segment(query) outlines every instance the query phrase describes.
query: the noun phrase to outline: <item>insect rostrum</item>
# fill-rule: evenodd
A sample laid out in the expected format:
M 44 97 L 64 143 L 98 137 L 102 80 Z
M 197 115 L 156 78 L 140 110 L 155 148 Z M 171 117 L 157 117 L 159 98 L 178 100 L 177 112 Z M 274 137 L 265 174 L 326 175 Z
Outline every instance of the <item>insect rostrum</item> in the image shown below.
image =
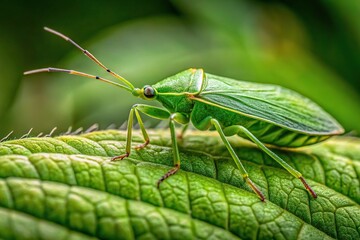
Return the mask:
M 144 138 L 144 143 L 137 146 L 136 149 L 141 149 L 151 143 L 140 115 L 140 112 L 154 118 L 169 121 L 169 125 L 173 149 L 174 167 L 158 179 L 158 185 L 167 178 L 176 173 L 180 168 L 180 159 L 175 128 L 175 122 L 185 125 L 182 134 L 190 122 L 196 128 L 200 130 L 213 130 L 217 131 L 246 182 L 262 201 L 266 200 L 264 195 L 252 181 L 226 137 L 234 135 L 238 135 L 253 142 L 262 150 L 277 162 L 295 177 L 299 179 L 312 196 L 316 198 L 316 194 L 306 182 L 301 173 L 294 169 L 263 144 L 292 148 L 314 144 L 325 140 L 334 135 L 341 135 L 344 131 L 339 123 L 315 103 L 295 92 L 275 85 L 253 83 L 235 80 L 206 73 L 201 69 L 189 69 L 161 81 L 151 86 L 147 85 L 142 88 L 136 88 L 127 80 L 110 70 L 91 54 L 65 35 L 51 29 L 44 29 L 70 42 L 101 67 L 120 81 L 121 83 L 113 82 L 104 78 L 73 70 L 54 68 L 46 68 L 24 72 L 28 74 L 43 72 L 62 72 L 94 79 L 109 83 L 131 92 L 134 96 L 149 100 L 155 100 L 160 102 L 164 108 L 155 107 L 150 105 L 137 104 L 132 107 L 129 114 L 126 149 L 125 153 L 112 158 L 113 161 L 122 159 L 129 156 L 131 152 L 131 147 L 133 120 L 135 116 Z

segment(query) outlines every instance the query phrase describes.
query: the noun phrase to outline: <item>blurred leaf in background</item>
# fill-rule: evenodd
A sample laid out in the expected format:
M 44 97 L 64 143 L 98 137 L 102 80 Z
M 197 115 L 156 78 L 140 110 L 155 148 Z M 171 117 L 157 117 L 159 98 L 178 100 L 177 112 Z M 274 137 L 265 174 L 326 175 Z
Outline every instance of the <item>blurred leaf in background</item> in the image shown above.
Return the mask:
M 120 89 L 87 79 L 61 74 L 40 74 L 24 78 L 19 75 L 25 70 L 50 66 L 74 69 L 107 77 L 106 73 L 67 42 L 42 30 L 42 26 L 46 25 L 66 34 L 89 50 L 111 69 L 128 79 L 137 87 L 153 83 L 190 67 L 200 67 L 213 74 L 249 81 L 278 84 L 295 90 L 317 102 L 343 124 L 347 131 L 360 130 L 360 73 L 358 69 L 360 62 L 360 21 L 357 16 L 360 9 L 360 2 L 352 1 L 304 1 L 298 2 L 284 1 L 223 1 L 217 0 L 203 1 L 175 0 L 170 2 L 157 0 L 152 2 L 142 1 L 129 2 L 115 1 L 104 3 L 99 1 L 85 2 L 62 2 L 63 7 L 55 7 L 46 3 L 31 6 L 26 2 L 12 6 L 20 11 L 15 22 L 8 20 L 2 22 L 4 34 L 10 40 L 2 40 L 0 48 L 1 69 L 3 74 L 1 79 L 0 130 L 1 136 L 14 129 L 19 136 L 33 126 L 36 132 L 49 131 L 56 125 L 64 132 L 68 126 L 87 127 L 97 121 L 103 129 L 113 123 L 119 125 L 126 120 L 131 105 L 140 101 Z

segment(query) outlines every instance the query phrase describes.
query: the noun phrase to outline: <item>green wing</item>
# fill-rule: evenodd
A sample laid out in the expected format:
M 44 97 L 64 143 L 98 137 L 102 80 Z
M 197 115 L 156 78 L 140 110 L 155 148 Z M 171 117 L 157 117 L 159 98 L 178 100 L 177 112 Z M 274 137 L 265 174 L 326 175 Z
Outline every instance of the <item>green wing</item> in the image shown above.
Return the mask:
M 263 84 L 239 81 L 209 74 L 207 74 L 206 83 L 202 91 L 198 96 L 201 100 L 234 112 L 245 115 L 249 117 L 265 121 L 294 131 L 318 135 L 331 135 L 340 134 L 344 131 L 340 124 L 321 108 L 317 104 L 295 92 L 275 85 Z

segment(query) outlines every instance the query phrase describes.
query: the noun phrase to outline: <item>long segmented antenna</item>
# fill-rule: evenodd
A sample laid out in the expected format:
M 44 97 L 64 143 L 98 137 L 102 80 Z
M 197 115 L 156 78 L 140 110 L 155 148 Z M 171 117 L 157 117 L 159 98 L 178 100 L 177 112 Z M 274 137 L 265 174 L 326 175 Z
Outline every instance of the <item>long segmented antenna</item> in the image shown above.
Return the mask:
M 112 71 L 103 64 L 93 55 L 90 52 L 83 48 L 81 46 L 71 39 L 63 34 L 56 31 L 50 28 L 46 27 L 44 27 L 44 31 L 45 30 L 58 36 L 69 42 L 79 49 L 80 50 L 88 57 L 93 61 L 104 69 L 109 73 L 119 80 L 124 83 L 132 89 L 134 89 L 133 85 L 128 81 L 124 78 L 118 74 Z
M 103 64 L 93 55 L 88 51 L 81 47 L 81 46 L 71 39 L 63 34 L 56 31 L 47 27 L 44 27 L 45 30 L 58 36 L 69 42 L 84 53 L 84 54 L 98 65 L 104 69 L 113 76 L 120 81 L 126 85 L 126 86 L 112 82 L 112 81 L 96 76 L 77 71 L 73 70 L 54 68 L 51 67 L 47 68 L 33 70 L 24 72 L 25 75 L 44 72 L 63 72 L 90 78 L 94 78 L 123 88 L 131 92 L 134 90 L 134 86 L 128 81 L 124 78 L 118 74 L 112 71 Z
M 48 67 L 50 68 L 45 68 L 27 71 L 23 74 L 26 75 L 44 72 L 62 72 L 70 74 L 94 79 L 111 84 L 124 89 L 130 92 L 132 92 L 132 88 L 131 90 L 130 88 L 120 84 L 101 77 L 85 73 L 73 70 L 64 69 L 56 68 Z

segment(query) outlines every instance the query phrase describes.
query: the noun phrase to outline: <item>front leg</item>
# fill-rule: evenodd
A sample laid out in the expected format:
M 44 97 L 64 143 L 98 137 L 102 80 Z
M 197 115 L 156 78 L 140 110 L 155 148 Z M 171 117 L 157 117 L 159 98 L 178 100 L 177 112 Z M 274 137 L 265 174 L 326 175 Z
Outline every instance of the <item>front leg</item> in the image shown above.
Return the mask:
M 112 158 L 111 161 L 121 160 L 124 158 L 129 156 L 131 152 L 132 132 L 133 124 L 134 112 L 136 117 L 143 135 L 144 139 L 144 143 L 139 145 L 135 147 L 135 149 L 139 149 L 143 148 L 149 144 L 150 140 L 145 128 L 142 120 L 140 116 L 139 111 L 151 117 L 163 120 L 166 119 L 170 118 L 170 113 L 167 111 L 163 109 L 156 107 L 148 105 L 140 104 L 134 104 L 130 110 L 127 129 L 126 152 L 126 153 Z
M 142 120 L 138 110 L 137 109 L 136 107 L 135 109 L 135 115 L 139 124 L 141 130 L 143 135 L 144 139 L 145 142 L 142 144 L 137 145 L 135 148 L 135 150 L 139 150 L 147 146 L 150 142 L 150 140 L 145 128 Z
M 178 139 L 181 140 L 183 139 L 185 133 L 189 126 L 189 124 L 188 124 L 184 125 L 184 126 L 181 131 L 177 136 Z

